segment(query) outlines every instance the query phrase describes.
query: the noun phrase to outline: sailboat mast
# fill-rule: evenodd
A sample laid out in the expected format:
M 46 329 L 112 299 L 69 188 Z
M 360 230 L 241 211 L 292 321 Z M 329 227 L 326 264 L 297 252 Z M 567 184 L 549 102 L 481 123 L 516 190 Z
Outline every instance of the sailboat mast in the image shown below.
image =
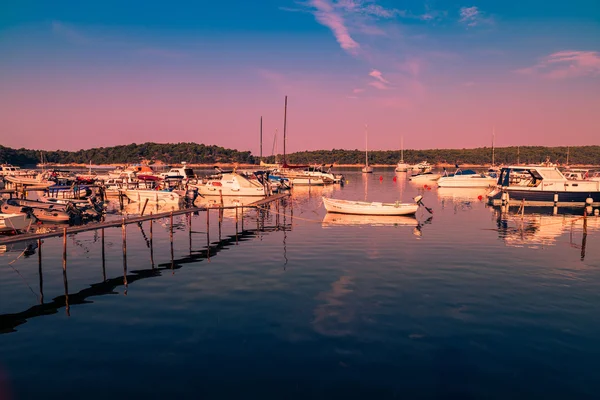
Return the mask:
M 283 164 L 286 165 L 286 136 L 287 116 L 287 95 L 285 96 L 284 115 L 284 129 L 283 148 Z
M 368 166 L 368 128 L 366 123 L 365 126 L 365 166 Z
M 568 167 L 569 163 L 569 146 L 567 146 L 567 155 L 566 164 Z
M 404 152 L 403 145 L 403 137 L 401 137 L 401 162 L 404 162 L 403 155 L 403 150 Z
M 493 128 L 492 137 L 492 167 L 495 166 L 495 151 L 494 144 L 495 132 L 495 128 Z
M 260 157 L 262 161 L 263 153 L 262 155 L 263 141 L 263 130 L 262 117 L 261 115 L 260 122 Z

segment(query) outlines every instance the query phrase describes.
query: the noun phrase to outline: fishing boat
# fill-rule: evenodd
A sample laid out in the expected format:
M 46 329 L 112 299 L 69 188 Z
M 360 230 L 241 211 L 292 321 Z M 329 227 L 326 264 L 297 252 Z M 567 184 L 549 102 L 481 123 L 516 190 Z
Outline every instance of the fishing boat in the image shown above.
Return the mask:
M 179 194 L 173 191 L 167 190 L 143 189 L 126 189 L 121 192 L 131 201 L 136 202 L 143 202 L 147 200 L 153 202 L 179 202 L 180 198 Z
M 22 231 L 27 230 L 33 221 L 31 217 L 26 213 L 10 213 L 6 214 L 2 213 L 0 215 L 0 233 L 17 233 Z
M 324 206 L 327 212 L 344 214 L 367 215 L 410 215 L 415 214 L 419 207 L 416 198 L 414 203 L 401 203 L 398 201 L 394 203 L 372 202 L 336 199 L 324 197 L 322 197 Z
M 218 179 L 210 179 L 198 184 L 188 184 L 188 187 L 193 188 L 197 188 L 200 195 L 245 196 L 266 196 L 269 192 L 268 185 L 265 184 L 257 179 L 248 179 L 235 171 L 227 173 L 222 173 Z
M 365 166 L 361 169 L 362 173 L 373 173 L 373 167 L 369 166 L 368 161 L 368 133 L 367 126 L 365 123 Z
M 496 178 L 487 175 L 482 173 L 478 173 L 470 169 L 462 170 L 459 167 L 454 174 L 445 175 L 440 177 L 437 181 L 439 187 L 488 187 L 496 185 Z
M 408 172 L 408 170 L 413 168 L 408 164 L 409 163 L 404 162 L 403 153 L 404 153 L 403 144 L 403 138 L 401 138 L 401 158 L 397 165 L 395 169 L 395 172 Z
M 584 180 L 568 180 L 556 166 L 510 166 L 502 168 L 496 188 L 487 195 L 489 204 L 498 206 L 516 204 L 563 207 L 582 206 L 600 206 L 600 181 Z

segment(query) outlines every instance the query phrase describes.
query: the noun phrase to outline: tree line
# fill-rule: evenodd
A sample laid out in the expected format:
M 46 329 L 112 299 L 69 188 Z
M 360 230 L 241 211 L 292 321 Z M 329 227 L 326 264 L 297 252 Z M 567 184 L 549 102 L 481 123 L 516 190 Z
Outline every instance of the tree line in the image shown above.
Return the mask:
M 33 165 L 41 162 L 61 164 L 101 164 L 152 163 L 178 164 L 184 161 L 190 164 L 232 163 L 249 164 L 259 164 L 260 158 L 252 155 L 250 151 L 240 151 L 217 146 L 192 143 L 161 144 L 149 142 L 147 143 L 95 148 L 75 151 L 46 151 L 8 148 L 0 145 L 0 163 L 7 163 L 20 166 Z M 496 164 L 539 163 L 548 160 L 562 165 L 569 164 L 600 165 L 600 146 L 554 147 L 532 146 L 494 148 L 494 159 Z M 481 165 L 492 164 L 492 147 L 469 149 L 438 149 L 418 150 L 408 149 L 404 151 L 404 161 L 411 164 L 426 160 L 432 164 L 474 164 Z M 285 155 L 288 164 L 364 164 L 365 154 L 363 150 L 332 149 L 334 150 L 303 151 Z M 401 157 L 400 150 L 374 151 L 368 153 L 369 164 L 395 165 Z M 283 162 L 283 155 L 279 154 L 261 158 L 267 163 Z

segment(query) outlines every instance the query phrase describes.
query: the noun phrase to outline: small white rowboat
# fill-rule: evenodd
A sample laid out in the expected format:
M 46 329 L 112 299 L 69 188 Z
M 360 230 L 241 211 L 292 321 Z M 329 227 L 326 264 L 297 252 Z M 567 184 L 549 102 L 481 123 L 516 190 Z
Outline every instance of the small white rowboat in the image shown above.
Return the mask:
M 327 212 L 347 214 L 364 215 L 410 215 L 415 214 L 419 207 L 419 203 L 401 203 L 397 202 L 393 203 L 371 202 L 335 199 L 323 197 L 323 203 Z

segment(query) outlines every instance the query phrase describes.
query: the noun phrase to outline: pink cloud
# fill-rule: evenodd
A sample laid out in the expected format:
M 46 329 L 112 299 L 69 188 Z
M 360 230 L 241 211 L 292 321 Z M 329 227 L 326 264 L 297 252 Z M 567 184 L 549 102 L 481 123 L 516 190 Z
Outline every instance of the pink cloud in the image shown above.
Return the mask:
M 357 94 L 360 93 L 364 92 L 364 89 L 360 88 L 355 88 L 354 90 L 353 88 L 353 93 Z
M 378 70 L 374 69 L 369 73 L 369 77 L 370 76 L 385 84 L 389 84 L 389 81 L 384 78 L 383 77 L 382 73 Z
M 317 10 L 313 13 L 318 22 L 327 27 L 332 31 L 337 41 L 344 50 L 353 55 L 356 55 L 360 46 L 350 35 L 343 18 L 339 14 L 335 12 L 333 6 L 326 0 L 311 0 L 311 5 Z
M 553 53 L 543 58 L 536 64 L 532 66 L 519 69 L 514 72 L 526 75 L 535 75 L 550 79 L 561 79 L 585 76 L 596 76 L 600 75 L 600 53 L 593 51 L 580 51 L 568 50 Z

